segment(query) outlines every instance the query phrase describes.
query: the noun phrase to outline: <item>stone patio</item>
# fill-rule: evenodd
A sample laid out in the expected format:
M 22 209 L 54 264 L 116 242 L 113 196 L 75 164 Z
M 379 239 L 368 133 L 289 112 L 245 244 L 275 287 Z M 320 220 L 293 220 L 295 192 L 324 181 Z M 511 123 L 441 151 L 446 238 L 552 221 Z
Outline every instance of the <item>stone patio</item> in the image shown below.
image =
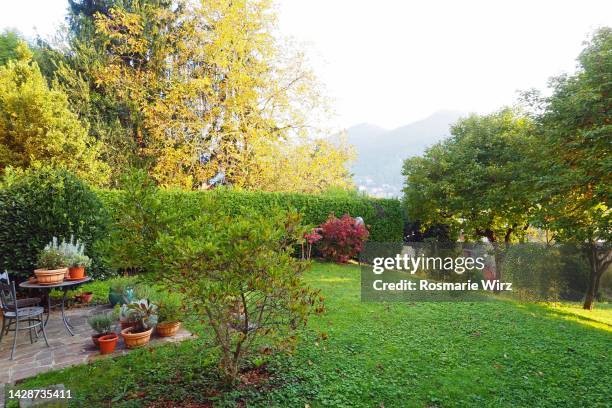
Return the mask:
M 93 332 L 87 323 L 87 318 L 93 314 L 112 311 L 109 306 L 99 306 L 95 307 L 85 307 L 68 310 L 66 314 L 69 320 L 74 327 L 73 331 L 75 335 L 71 336 L 64 327 L 59 311 L 52 311 L 46 330 L 50 347 L 46 346 L 41 334 L 37 342 L 31 345 L 27 329 L 19 332 L 17 346 L 14 360 L 10 360 L 14 332 L 9 332 L 0 343 L 0 384 L 13 384 L 18 381 L 44 372 L 84 363 L 100 358 L 104 358 L 108 356 L 100 356 L 99 352 L 92 343 L 91 336 Z M 149 346 L 171 342 L 178 342 L 192 336 L 189 332 L 182 328 L 173 338 L 160 338 L 153 335 Z M 116 351 L 111 356 L 123 355 L 129 352 L 119 338 Z

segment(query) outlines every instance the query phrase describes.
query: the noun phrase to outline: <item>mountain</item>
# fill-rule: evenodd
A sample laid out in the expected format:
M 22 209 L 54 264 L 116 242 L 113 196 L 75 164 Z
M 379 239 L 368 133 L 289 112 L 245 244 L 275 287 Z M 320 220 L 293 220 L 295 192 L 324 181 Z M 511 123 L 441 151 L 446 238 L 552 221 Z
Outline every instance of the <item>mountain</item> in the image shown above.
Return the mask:
M 351 169 L 355 182 L 359 188 L 374 196 L 385 197 L 400 197 L 403 186 L 404 178 L 401 174 L 403 161 L 409 157 L 423 154 L 426 148 L 440 141 L 449 135 L 449 126 L 467 114 L 457 111 L 439 111 L 424 119 L 392 130 L 387 130 L 375 125 L 364 123 L 350 127 L 346 132 L 349 143 L 356 147 L 357 158 Z

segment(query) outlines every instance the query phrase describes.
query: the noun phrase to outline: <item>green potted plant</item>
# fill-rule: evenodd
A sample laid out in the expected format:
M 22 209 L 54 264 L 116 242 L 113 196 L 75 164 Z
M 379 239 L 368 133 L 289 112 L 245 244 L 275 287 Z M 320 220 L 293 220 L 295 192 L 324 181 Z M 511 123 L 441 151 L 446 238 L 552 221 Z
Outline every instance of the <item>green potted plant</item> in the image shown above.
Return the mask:
M 171 337 L 175 335 L 180 328 L 182 315 L 181 312 L 181 298 L 176 294 L 167 293 L 167 294 L 161 296 L 157 303 L 158 309 L 158 322 L 156 326 L 156 333 L 161 337 Z
M 115 307 L 115 305 L 123 305 L 129 303 L 133 300 L 134 296 L 134 290 L 133 288 L 136 282 L 136 278 L 132 277 L 124 276 L 113 280 L 113 281 L 109 288 L 109 292 L 108 299 L 111 306 Z
M 57 244 L 57 239 L 54 237 L 52 241 L 48 244 L 39 253 L 37 261 L 37 268 L 34 272 L 38 283 L 44 285 L 49 285 L 61 283 L 67 273 L 68 260 Z
M 149 342 L 153 328 L 157 321 L 157 306 L 146 299 L 141 299 L 141 300 L 133 302 L 127 305 L 131 319 L 135 320 L 136 324 L 134 326 L 126 328 L 121 331 L 126 347 L 130 349 L 145 346 Z
M 115 307 L 118 312 L 119 319 L 120 325 L 121 330 L 131 327 L 135 326 L 137 324 L 138 316 L 134 313 L 132 309 L 129 308 L 127 302 L 121 305 L 117 304 Z
M 73 280 L 83 279 L 85 276 L 85 268 L 91 266 L 91 260 L 85 253 L 85 246 L 79 239 L 75 239 L 72 234 L 69 241 L 63 240 L 59 246 L 59 248 L 64 254 L 68 260 L 69 265 L 69 278 Z
M 91 259 L 87 256 L 83 254 L 74 254 L 70 259 L 70 264 L 69 271 L 70 279 L 76 280 L 85 278 L 85 269 L 91 265 Z
M 88 318 L 88 323 L 92 329 L 97 333 L 92 336 L 92 340 L 95 346 L 99 348 L 99 338 L 112 333 L 112 329 L 114 325 L 115 320 L 111 314 L 106 313 L 94 315 Z

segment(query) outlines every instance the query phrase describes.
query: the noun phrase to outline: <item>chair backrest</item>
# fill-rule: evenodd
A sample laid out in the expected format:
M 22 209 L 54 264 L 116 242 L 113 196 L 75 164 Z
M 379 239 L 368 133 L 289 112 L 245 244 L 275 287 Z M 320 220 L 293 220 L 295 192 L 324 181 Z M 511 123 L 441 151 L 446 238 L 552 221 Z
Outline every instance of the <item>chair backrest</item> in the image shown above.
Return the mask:
M 12 311 L 17 311 L 17 300 L 15 287 L 14 282 L 9 283 L 5 283 L 2 281 L 0 281 L 0 301 L 3 310 Z

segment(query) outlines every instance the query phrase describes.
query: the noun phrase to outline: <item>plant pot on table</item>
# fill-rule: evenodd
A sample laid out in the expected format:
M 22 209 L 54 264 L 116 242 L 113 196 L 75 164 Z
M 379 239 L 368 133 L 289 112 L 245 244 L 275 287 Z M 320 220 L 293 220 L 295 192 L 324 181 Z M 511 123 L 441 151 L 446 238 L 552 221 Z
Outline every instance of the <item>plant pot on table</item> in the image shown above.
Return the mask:
M 69 268 L 69 271 L 70 279 L 75 280 L 79 279 L 83 279 L 85 276 L 85 268 L 82 266 L 73 266 Z
M 61 268 L 59 269 L 50 270 L 46 269 L 35 269 L 34 273 L 36 276 L 37 283 L 43 285 L 51 285 L 55 284 L 62 283 L 67 272 L 67 268 Z

